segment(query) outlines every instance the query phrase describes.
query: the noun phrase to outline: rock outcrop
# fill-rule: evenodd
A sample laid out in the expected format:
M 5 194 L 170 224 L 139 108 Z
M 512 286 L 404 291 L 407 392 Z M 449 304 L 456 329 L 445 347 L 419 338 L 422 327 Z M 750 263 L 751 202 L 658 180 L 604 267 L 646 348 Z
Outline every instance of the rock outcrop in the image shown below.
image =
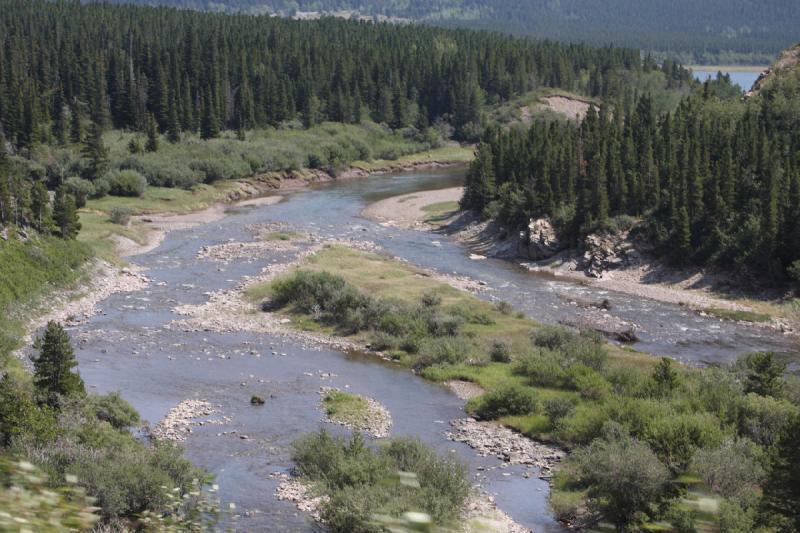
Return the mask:
M 550 258 L 562 249 L 562 244 L 550 220 L 546 218 L 539 218 L 541 219 L 531 220 L 527 230 L 520 232 L 520 237 L 518 249 L 519 255 L 534 260 L 541 260 Z
M 628 231 L 622 231 L 613 233 L 591 234 L 583 240 L 583 256 L 582 267 L 588 276 L 596 278 L 602 278 L 605 271 L 632 265 L 637 263 L 641 259 L 641 255 L 632 241 Z

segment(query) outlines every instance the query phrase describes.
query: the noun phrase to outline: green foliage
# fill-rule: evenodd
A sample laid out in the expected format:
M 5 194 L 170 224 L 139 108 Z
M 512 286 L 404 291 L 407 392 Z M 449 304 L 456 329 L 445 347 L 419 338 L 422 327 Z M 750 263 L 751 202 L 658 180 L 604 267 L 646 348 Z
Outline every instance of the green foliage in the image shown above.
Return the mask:
M 148 181 L 138 172 L 134 170 L 111 171 L 103 177 L 108 181 L 110 189 L 109 193 L 115 196 L 132 197 L 139 197 L 143 195 Z
M 88 248 L 83 244 L 73 240 L 66 241 L 50 237 L 31 240 L 26 243 L 11 241 L 0 243 L 0 357 L 4 357 L 17 347 L 21 328 L 20 323 L 39 297 L 55 288 L 64 287 L 73 282 L 82 274 L 82 268 L 90 256 Z
M 618 426 L 610 425 L 606 428 L 606 436 L 593 442 L 588 447 L 577 450 L 568 459 L 565 467 L 574 471 L 578 480 L 587 487 L 591 509 L 601 514 L 619 529 L 624 529 L 635 524 L 651 511 L 651 505 L 665 496 L 669 478 L 668 471 L 653 453 L 648 446 L 634 439 Z
M 720 447 L 716 449 L 701 449 L 695 453 L 692 462 L 692 468 L 712 490 L 727 498 L 737 502 L 747 508 L 752 507 L 757 499 L 760 488 L 766 477 L 764 466 L 766 459 L 762 450 L 746 439 L 728 440 Z
M 511 347 L 508 342 L 501 340 L 494 340 L 489 352 L 490 358 L 493 362 L 506 363 L 510 363 L 512 358 L 511 353 Z
M 114 392 L 101 396 L 91 396 L 89 399 L 89 406 L 94 412 L 97 419 L 108 423 L 117 430 L 125 430 L 133 427 L 140 422 L 139 414 L 128 402 L 123 399 L 119 393 Z
M 109 215 L 109 219 L 112 223 L 124 226 L 126 226 L 130 223 L 131 217 L 131 210 L 127 208 L 117 206 L 112 209 Z
M 481 419 L 492 420 L 508 416 L 526 415 L 532 413 L 537 409 L 538 401 L 536 394 L 530 388 L 513 385 L 507 385 L 488 392 L 479 399 L 475 412 Z
M 54 489 L 43 473 L 30 463 L 25 461 L 14 462 L 7 457 L 0 457 L 0 531 L 25 531 L 50 532 L 90 530 L 98 521 L 92 499 L 88 497 L 82 489 L 74 486 L 74 482 Z
M 38 405 L 30 388 L 16 380 L 8 374 L 4 374 L 0 380 L 0 447 L 6 448 L 12 445 L 18 439 L 32 436 L 36 441 L 47 442 L 55 436 L 53 412 L 49 408 Z
M 561 420 L 571 415 L 575 409 L 575 403 L 568 398 L 560 397 L 555 397 L 544 400 L 543 405 L 543 409 L 553 425 L 554 426 L 558 425 Z
M 53 209 L 53 218 L 56 225 L 62 238 L 67 239 L 74 239 L 77 235 L 81 228 L 81 224 L 79 220 L 75 198 L 67 192 L 65 185 L 57 189 L 54 200 Z
M 383 529 L 371 522 L 376 514 L 398 517 L 408 511 L 423 512 L 431 516 L 436 524 L 449 524 L 457 517 L 470 489 L 464 466 L 450 457 L 440 457 L 416 440 L 396 439 L 376 450 L 367 446 L 360 434 L 353 434 L 349 440 L 332 436 L 323 430 L 295 441 L 293 448 L 293 458 L 302 477 L 318 486 L 320 491 L 329 497 L 329 501 L 323 505 L 322 516 L 333 532 L 377 532 Z
M 783 375 L 786 369 L 785 363 L 780 362 L 772 352 L 754 353 L 741 356 L 737 362 L 737 366 L 743 369 L 745 380 L 744 393 L 753 393 L 764 396 L 780 397 L 783 385 Z
M 720 100 L 725 80 L 719 79 L 712 95 L 708 86 L 693 89 L 677 106 L 661 109 L 653 91 L 639 91 L 624 83 L 598 89 L 605 103 L 590 107 L 580 124 L 538 120 L 526 128 L 486 128 L 467 178 L 461 206 L 500 219 L 512 230 L 525 230 L 530 220 L 550 216 L 564 241 L 580 248 L 587 234 L 629 230 L 654 246 L 656 255 L 679 264 L 713 265 L 783 285 L 796 273 L 792 266 L 800 259 L 800 162 L 799 117 L 793 104 L 800 96 L 799 70 L 788 68 L 772 77 L 753 98 Z M 726 318 L 764 321 L 764 314 L 715 310 Z M 682 84 L 679 73 L 667 72 L 667 62 L 662 67 L 663 84 L 674 88 Z
M 78 365 L 74 356 L 74 352 L 68 335 L 61 325 L 52 321 L 47 324 L 43 335 L 37 341 L 36 346 L 39 350 L 39 355 L 33 360 L 34 368 L 34 383 L 38 392 L 46 403 L 52 406 L 58 406 L 62 397 L 85 394 L 85 386 L 80 376 L 71 370 Z

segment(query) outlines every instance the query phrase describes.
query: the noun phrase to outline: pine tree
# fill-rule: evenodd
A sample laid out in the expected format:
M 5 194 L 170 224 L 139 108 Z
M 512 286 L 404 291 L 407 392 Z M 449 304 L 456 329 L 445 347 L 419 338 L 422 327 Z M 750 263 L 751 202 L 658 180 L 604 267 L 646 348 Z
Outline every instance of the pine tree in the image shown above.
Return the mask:
M 77 144 L 83 143 L 84 136 L 83 117 L 79 105 L 76 105 L 71 108 L 70 127 L 70 141 Z
M 31 195 L 31 208 L 33 225 L 38 231 L 42 232 L 49 231 L 52 225 L 52 220 L 50 210 L 50 201 L 48 191 L 43 181 L 36 181 L 32 188 Z
M 202 139 L 212 139 L 218 137 L 220 132 L 220 127 L 215 103 L 210 89 L 207 89 L 204 94 L 203 99 L 200 131 Z
M 47 325 L 43 336 L 38 339 L 36 345 L 40 355 L 33 360 L 34 368 L 34 384 L 44 402 L 53 407 L 58 407 L 61 397 L 85 394 L 85 386 L 80 376 L 72 371 L 78 364 L 75 358 L 72 346 L 68 335 L 61 325 L 51 320 Z
M 169 142 L 174 144 L 180 142 L 181 136 L 181 128 L 180 121 L 178 117 L 178 107 L 177 102 L 173 100 L 172 104 L 170 106 L 167 125 L 167 138 Z
M 56 225 L 62 238 L 67 239 L 72 239 L 76 237 L 81 228 L 75 200 L 73 196 L 67 192 L 66 187 L 62 185 L 56 191 L 53 207 L 53 218 Z
M 92 122 L 83 150 L 83 154 L 88 160 L 86 171 L 87 178 L 93 181 L 102 177 L 109 169 L 108 150 L 103 141 L 103 131 L 101 126 L 97 122 Z
M 145 150 L 148 152 L 157 152 L 159 147 L 159 138 L 158 125 L 156 119 L 152 114 L 148 114 L 146 128 L 147 140 L 145 146 Z

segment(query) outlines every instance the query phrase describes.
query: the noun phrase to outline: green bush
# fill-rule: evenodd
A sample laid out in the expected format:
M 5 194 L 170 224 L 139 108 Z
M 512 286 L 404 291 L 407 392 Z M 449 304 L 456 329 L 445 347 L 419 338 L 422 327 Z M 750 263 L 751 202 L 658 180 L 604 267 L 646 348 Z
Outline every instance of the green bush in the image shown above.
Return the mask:
M 418 441 L 410 439 L 396 439 L 376 450 L 368 447 L 360 434 L 353 434 L 350 439 L 334 437 L 323 430 L 300 439 L 293 444 L 293 457 L 299 474 L 308 481 L 317 483 L 329 500 L 323 505 L 322 516 L 330 530 L 336 532 L 379 532 L 384 530 L 373 522 L 376 515 L 398 516 L 407 511 L 423 512 L 431 516 L 435 523 L 441 525 L 452 523 L 457 518 L 471 487 L 464 466 L 450 457 L 438 456 Z
M 626 530 L 652 509 L 653 504 L 658 502 L 666 496 L 670 474 L 647 445 L 631 437 L 623 428 L 611 423 L 604 428 L 604 438 L 595 440 L 587 447 L 576 450 L 568 459 L 565 468 L 575 473 L 574 479 L 579 479 L 582 486 L 586 488 L 590 508 L 617 527 L 621 531 Z
M 718 448 L 698 450 L 694 455 L 692 462 L 692 468 L 713 491 L 748 507 L 757 502 L 759 488 L 766 478 L 766 472 L 763 466 L 766 460 L 764 452 L 751 442 L 745 439 L 729 439 Z
M 511 345 L 506 341 L 500 340 L 493 341 L 489 354 L 492 362 L 507 363 L 511 362 Z
M 535 412 L 538 403 L 536 395 L 532 389 L 516 385 L 506 385 L 488 392 L 479 399 L 476 413 L 481 419 L 488 420 L 493 420 L 507 416 L 527 415 Z
M 457 364 L 467 361 L 473 350 L 473 346 L 467 340 L 462 337 L 441 337 L 439 338 L 431 338 L 424 341 L 418 349 L 419 355 L 417 366 L 422 367 L 431 366 L 439 364 Z
M 577 336 L 574 332 L 562 326 L 543 325 L 532 332 L 532 341 L 535 346 L 549 349 L 554 351 L 558 350 L 570 342 L 574 342 Z
M 596 401 L 602 400 L 611 393 L 612 388 L 610 383 L 601 375 L 595 371 L 581 364 L 576 364 L 569 368 L 566 373 L 568 382 L 571 388 L 579 392 L 581 396 L 585 399 Z
M 140 422 L 139 414 L 128 402 L 123 399 L 119 393 L 114 392 L 101 396 L 94 396 L 90 397 L 89 404 L 98 419 L 107 422 L 116 429 L 121 430 L 128 429 L 136 425 Z
M 723 437 L 718 421 L 710 415 L 703 413 L 683 413 L 664 416 L 654 420 L 650 423 L 643 437 L 664 464 L 677 474 L 687 471 L 695 452 L 699 449 L 717 447 L 722 443 Z
M 96 191 L 93 182 L 78 177 L 69 177 L 64 181 L 64 185 L 68 193 L 73 195 L 76 203 L 76 207 L 80 208 L 85 206 L 88 198 L 95 197 Z
M 125 207 L 115 206 L 111 211 L 109 217 L 110 221 L 115 224 L 126 226 L 130 223 L 131 215 L 131 210 Z
M 143 195 L 148 181 L 138 172 L 134 170 L 122 170 L 120 171 L 111 171 L 104 178 L 109 181 L 111 195 L 127 197 L 138 197 Z
M 543 403 L 543 409 L 553 425 L 555 426 L 563 419 L 571 415 L 575 409 L 575 404 L 571 399 L 559 396 L 559 397 L 548 398 Z
M 512 370 L 514 374 L 526 377 L 532 385 L 546 387 L 561 387 L 566 384 L 567 374 L 563 366 L 563 359 L 556 353 L 547 349 L 542 349 L 526 354 L 517 359 L 513 365 Z

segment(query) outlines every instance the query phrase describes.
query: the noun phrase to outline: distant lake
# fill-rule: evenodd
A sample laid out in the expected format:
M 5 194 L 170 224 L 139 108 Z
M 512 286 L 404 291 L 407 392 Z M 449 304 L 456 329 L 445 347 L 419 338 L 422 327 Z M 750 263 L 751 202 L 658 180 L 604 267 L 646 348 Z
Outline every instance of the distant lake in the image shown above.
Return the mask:
M 717 72 L 721 71 L 730 75 L 732 83 L 738 85 L 748 92 L 759 76 L 762 71 L 743 71 L 735 68 L 731 70 L 721 67 L 714 69 L 710 68 L 704 69 L 698 67 L 692 69 L 694 77 L 703 83 L 709 78 L 716 78 Z

